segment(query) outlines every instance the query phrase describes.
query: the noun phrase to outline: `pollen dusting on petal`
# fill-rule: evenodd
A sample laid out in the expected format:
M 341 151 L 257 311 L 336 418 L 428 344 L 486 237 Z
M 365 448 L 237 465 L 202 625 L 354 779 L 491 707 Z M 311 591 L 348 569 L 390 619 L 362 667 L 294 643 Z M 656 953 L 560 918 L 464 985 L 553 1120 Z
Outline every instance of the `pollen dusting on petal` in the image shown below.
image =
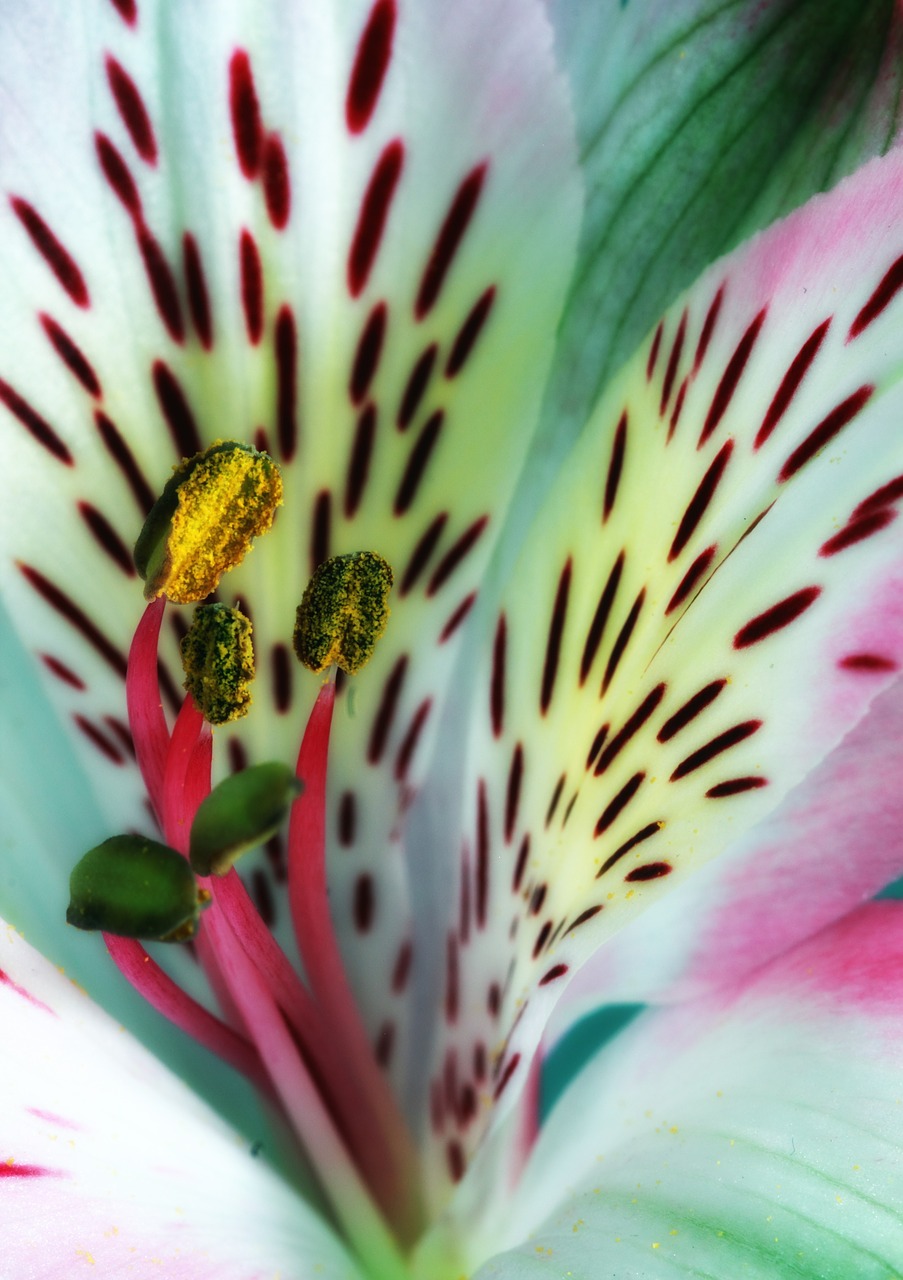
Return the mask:
M 243 717 L 251 704 L 250 682 L 254 679 L 255 669 L 250 620 L 237 609 L 217 603 L 197 607 L 191 627 L 180 643 L 180 649 L 185 677 L 184 686 L 207 721 L 214 726 Z
M 181 462 L 146 520 L 135 548 L 136 567 L 145 579 L 145 596 L 149 601 L 163 594 L 177 604 L 201 601 L 215 590 L 223 574 L 240 563 L 250 549 L 252 539 L 268 531 L 283 500 L 283 485 L 279 467 L 267 454 L 234 441 L 217 441 L 205 451 Z
M 332 558 L 320 565 L 309 582 L 297 611 L 293 640 L 295 651 L 300 661 L 312 671 L 320 672 L 334 664 L 350 675 L 359 671 L 371 658 L 377 642 L 385 630 L 389 615 L 388 598 L 394 579 L 393 571 L 386 561 L 375 552 L 358 552 Z

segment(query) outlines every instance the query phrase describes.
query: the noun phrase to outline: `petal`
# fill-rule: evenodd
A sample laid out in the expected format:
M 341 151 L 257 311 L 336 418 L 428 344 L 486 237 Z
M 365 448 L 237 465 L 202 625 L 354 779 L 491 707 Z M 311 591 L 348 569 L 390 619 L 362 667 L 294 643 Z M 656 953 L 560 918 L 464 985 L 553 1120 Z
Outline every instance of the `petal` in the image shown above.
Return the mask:
M 581 428 L 605 382 L 632 353 L 658 315 L 712 260 L 819 191 L 827 190 L 868 159 L 885 152 L 898 134 L 901 25 L 897 9 L 882 3 L 837 3 L 827 12 L 818 2 L 751 5 L 713 0 L 621 6 L 615 17 L 608 8 L 555 1 L 550 6 L 559 57 L 571 78 L 588 201 L 579 254 L 540 435 L 557 459 Z
M 231 435 L 269 445 L 285 465 L 287 502 L 274 531 L 222 590 L 247 604 L 255 625 L 260 710 L 224 742 L 232 759 L 293 757 L 318 681 L 294 670 L 289 651 L 293 612 L 312 567 L 324 554 L 374 547 L 394 564 L 398 582 L 390 630 L 369 669 L 356 679 L 334 731 L 329 808 L 335 914 L 374 1036 L 404 1013 L 391 981 L 408 932 L 401 819 L 424 766 L 460 633 L 530 438 L 575 245 L 580 196 L 566 88 L 553 63 L 551 31 L 541 4 L 512 0 L 448 5 L 365 0 L 336 7 L 206 3 L 188 9 L 140 0 L 129 23 L 116 6 L 68 6 L 51 31 L 24 7 L 0 17 L 6 196 L 1 209 L 0 324 L 11 498 L 2 515 L 3 576 L 11 609 L 29 647 L 49 656 L 61 712 L 88 748 L 95 786 L 124 827 L 140 812 L 121 727 L 123 657 L 141 605 L 126 553 L 149 495 L 160 488 L 174 459 L 200 441 Z M 263 912 L 279 917 L 284 860 L 278 847 L 251 874 Z
M 4 1187 L 0 1210 L 4 1264 L 10 1274 L 46 1277 L 69 1274 L 88 1264 L 107 1277 L 163 1270 L 167 1276 L 245 1280 L 279 1274 L 287 1279 L 313 1273 L 351 1280 L 361 1274 L 334 1235 L 301 1198 L 181 1084 L 4 923 L 0 927 L 0 1005 L 9 1051 L 3 1057 L 4 1132 L 0 1166 Z
M 666 317 L 605 397 L 538 519 L 492 628 L 468 760 L 471 931 L 456 933 L 456 971 L 462 1020 L 447 1025 L 437 1051 L 435 1076 L 452 1048 L 469 1063 L 474 1040 L 498 1047 L 491 1088 L 498 1097 L 522 1081 L 537 1037 L 567 977 L 607 936 L 770 813 L 859 719 L 903 660 L 903 560 L 894 500 L 900 493 L 898 298 L 891 286 L 903 246 L 900 210 L 903 158 L 896 153 L 872 165 L 712 269 Z
M 739 978 L 823 928 L 874 895 L 903 872 L 903 856 L 898 839 L 903 819 L 903 798 L 898 783 L 903 767 L 903 682 L 898 678 L 871 706 L 864 718 L 805 780 L 792 790 L 771 816 L 756 825 L 743 839 L 615 936 L 582 968 L 555 1011 L 554 1037 L 600 1001 L 655 1001 L 692 998 Z
M 898 1014 L 903 954 L 903 914 L 896 903 L 869 904 L 731 992 L 663 1014 L 649 1014 L 593 1061 L 565 1094 L 549 1121 L 511 1204 L 507 1224 L 490 1247 L 509 1241 L 516 1247 L 476 1271 L 480 1278 L 549 1274 L 597 1274 L 600 1267 L 642 1277 L 691 1275 L 732 1276 L 892 1277 L 903 1264 L 903 1163 L 903 1115 L 898 1098 L 903 1051 Z

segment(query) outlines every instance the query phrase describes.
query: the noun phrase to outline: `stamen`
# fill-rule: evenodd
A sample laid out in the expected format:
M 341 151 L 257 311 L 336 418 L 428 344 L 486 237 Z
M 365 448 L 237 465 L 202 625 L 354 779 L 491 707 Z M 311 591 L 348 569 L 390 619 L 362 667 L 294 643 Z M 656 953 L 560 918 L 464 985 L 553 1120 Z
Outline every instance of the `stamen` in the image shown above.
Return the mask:
M 166 602 L 161 598 L 148 605 L 135 632 L 129 652 L 126 682 L 126 695 L 129 721 L 140 771 L 158 819 L 162 823 L 162 800 L 163 778 L 169 742 L 169 734 L 161 702 L 157 669 L 157 653 L 160 629 Z
M 330 559 L 321 564 L 313 574 L 298 608 L 293 640 L 296 654 L 302 663 L 317 674 L 335 664 L 350 675 L 359 671 L 371 658 L 377 642 L 385 630 L 389 615 L 387 600 L 394 580 L 392 569 L 382 557 L 372 552 L 359 552 Z

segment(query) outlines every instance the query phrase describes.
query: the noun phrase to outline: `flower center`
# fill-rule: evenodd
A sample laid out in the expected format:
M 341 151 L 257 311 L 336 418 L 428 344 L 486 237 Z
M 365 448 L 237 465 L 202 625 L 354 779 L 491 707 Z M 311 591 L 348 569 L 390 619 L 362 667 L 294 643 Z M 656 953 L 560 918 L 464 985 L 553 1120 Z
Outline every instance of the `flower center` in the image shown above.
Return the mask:
M 327 672 L 304 730 L 294 771 L 276 762 L 241 770 L 211 789 L 213 727 L 247 713 L 253 658 L 248 619 L 221 604 L 202 604 L 181 646 L 187 694 L 171 730 L 163 713 L 158 674 L 158 642 L 168 596 L 190 603 L 214 590 L 221 574 L 240 560 L 255 535 L 268 529 L 283 493 L 278 471 L 268 457 L 229 442 L 220 443 L 179 467 L 149 517 L 135 550 L 150 600 L 131 643 L 126 684 L 129 722 L 148 797 L 165 844 L 143 836 L 117 836 L 87 854 L 72 873 L 69 922 L 103 931 L 112 959 L 140 994 L 175 1024 L 247 1076 L 279 1110 L 312 1164 L 339 1226 L 375 1275 L 397 1277 L 403 1270 L 402 1254 L 423 1230 L 414 1145 L 394 1095 L 378 1063 L 348 982 L 329 909 L 325 849 L 326 784 L 337 665 L 351 674 L 365 664 L 386 624 L 392 571 L 375 552 L 340 557 L 320 567 L 297 610 L 295 652 L 309 668 Z M 269 837 L 287 821 L 288 901 L 304 977 L 300 976 L 257 911 L 232 863 Z M 186 994 L 144 950 L 144 940 L 191 941 L 222 1012 L 217 1016 Z

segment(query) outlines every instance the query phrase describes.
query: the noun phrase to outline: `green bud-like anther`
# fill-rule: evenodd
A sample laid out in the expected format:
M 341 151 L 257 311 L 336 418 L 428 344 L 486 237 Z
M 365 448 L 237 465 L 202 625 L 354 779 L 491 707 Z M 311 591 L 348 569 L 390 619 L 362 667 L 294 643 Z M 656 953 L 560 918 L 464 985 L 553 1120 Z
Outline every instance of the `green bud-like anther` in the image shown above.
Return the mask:
M 184 686 L 209 724 L 219 725 L 246 715 L 251 702 L 250 683 L 254 679 L 255 670 L 250 621 L 238 610 L 219 603 L 197 607 L 190 630 L 181 641 L 180 648 L 185 677 Z
M 371 657 L 389 618 L 388 597 L 394 578 L 392 568 L 375 552 L 358 552 L 329 559 L 318 567 L 308 585 L 297 611 L 293 640 L 296 654 L 302 663 L 315 673 L 335 664 L 350 675 L 359 671 Z
M 215 590 L 222 575 L 241 561 L 250 549 L 252 540 L 270 528 L 277 508 L 283 501 L 283 485 L 279 467 L 267 454 L 235 441 L 217 441 L 202 453 L 181 461 L 148 515 L 135 546 L 135 564 L 145 583 L 145 598 L 151 600 L 162 594 L 179 604 L 201 601 Z
M 246 769 L 226 779 L 213 789 L 198 808 L 190 835 L 190 863 L 198 875 L 224 875 L 241 854 L 265 841 L 278 830 L 288 815 L 292 803 L 302 790 L 302 784 L 287 765 L 271 762 Z
M 84 930 L 102 930 L 118 936 L 160 941 L 186 941 L 194 935 L 200 910 L 208 896 L 199 892 L 194 876 L 186 859 L 173 849 L 141 836 L 121 835 L 108 839 L 85 854 L 70 875 L 70 902 L 67 912 L 67 923 Z

